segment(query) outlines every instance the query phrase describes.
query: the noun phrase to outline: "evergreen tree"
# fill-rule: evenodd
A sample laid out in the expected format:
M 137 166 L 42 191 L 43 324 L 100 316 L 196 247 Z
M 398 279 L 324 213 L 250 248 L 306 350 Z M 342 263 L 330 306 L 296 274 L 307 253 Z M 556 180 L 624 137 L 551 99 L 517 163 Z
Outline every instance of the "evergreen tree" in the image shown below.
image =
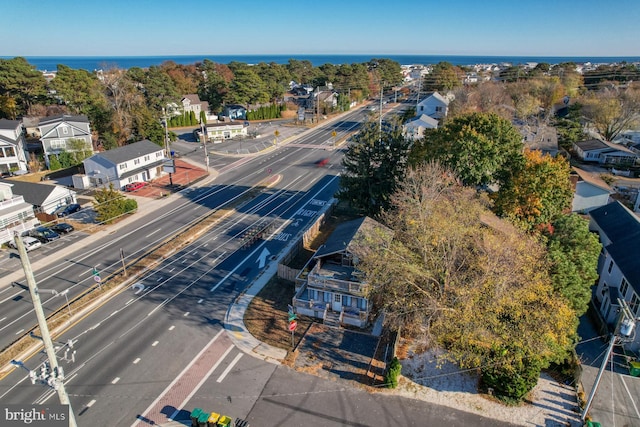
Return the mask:
M 346 171 L 341 178 L 341 185 L 336 197 L 343 201 L 349 202 L 351 206 L 370 216 L 376 216 L 382 211 L 390 208 L 390 197 L 396 189 L 397 183 L 403 179 L 407 164 L 407 159 L 410 142 L 403 137 L 401 127 L 397 124 L 392 126 L 391 130 L 382 133 L 377 122 L 367 122 L 362 128 L 348 148 L 342 163 Z
M 51 155 L 49 158 L 49 169 L 53 171 L 61 169 L 62 167 L 61 163 L 56 155 Z

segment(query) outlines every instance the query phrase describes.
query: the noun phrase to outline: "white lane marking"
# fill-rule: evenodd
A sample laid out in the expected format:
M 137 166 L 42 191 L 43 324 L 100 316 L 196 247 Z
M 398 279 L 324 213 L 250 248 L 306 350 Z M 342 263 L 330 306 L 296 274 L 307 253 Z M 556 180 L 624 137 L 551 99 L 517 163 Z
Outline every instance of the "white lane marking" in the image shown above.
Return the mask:
M 152 347 L 154 347 L 158 345 L 159 341 L 156 341 L 152 343 Z
M 177 408 L 183 408 L 187 403 L 200 388 L 204 382 L 208 379 L 230 352 L 234 347 L 233 343 L 225 352 L 209 371 L 204 375 L 198 384 L 194 387 L 189 395 L 185 399 Z M 180 410 L 178 409 L 169 417 L 169 420 L 173 420 L 178 414 Z
M 199 299 L 197 303 L 200 304 L 202 303 L 204 299 L 202 298 L 200 299 Z
M 181 263 L 183 263 L 187 262 L 187 259 L 185 258 L 183 258 Z
M 89 408 L 93 406 L 96 402 L 96 400 L 94 399 L 92 400 L 88 403 L 87 403 L 86 407 L 90 407 Z
M 160 228 L 148 234 L 146 237 L 147 238 L 161 231 L 161 229 Z
M 27 291 L 23 289 L 10 296 L 6 298 L 1 301 L 0 300 L 0 304 L 2 304 L 17 297 L 20 294 L 25 292 Z
M 125 306 L 129 305 L 130 303 L 134 301 L 134 299 L 131 299 L 125 303 Z
M 197 354 L 183 370 L 163 391 L 141 414 L 143 416 L 149 412 L 161 399 L 163 399 L 168 392 L 183 376 L 195 363 L 200 357 L 210 346 L 224 331 L 224 328 L 216 334 L 208 344 L 203 347 L 201 351 Z M 206 374 L 202 379 L 200 383 L 194 388 L 192 392 L 188 397 L 183 404 L 179 405 L 178 408 L 182 408 L 186 404 L 187 400 L 191 398 L 202 384 L 208 377 Z M 136 420 L 132 425 L 132 427 L 138 424 L 139 420 Z M 217 363 L 220 363 L 221 358 Z M 176 415 L 173 413 L 172 417 Z
M 169 271 L 170 273 L 174 271 L 176 267 L 174 267 L 170 270 Z
M 136 358 L 133 362 L 133 364 L 135 364 L 140 363 L 138 362 L 142 359 L 140 358 Z
M 25 330 L 23 329 L 22 329 L 18 331 L 14 334 L 17 335 L 23 332 Z
M 169 300 L 169 298 L 166 298 L 165 300 L 149 312 L 147 316 L 149 316 L 155 312 L 158 309 L 166 304 Z
M 619 376 L 624 387 L 633 405 L 637 417 L 640 417 L 640 413 L 633 398 L 633 396 L 628 387 L 625 381 L 624 382 L 624 377 L 620 375 L 621 376 Z
M 115 379 L 110 383 L 115 384 L 120 380 L 120 377 L 113 378 Z
M 119 310 L 116 310 L 110 314 L 109 317 L 113 316 L 119 312 Z
M 158 282 L 159 282 L 164 279 L 163 278 L 162 276 L 158 278 L 157 281 Z
M 191 313 L 189 312 L 185 312 L 184 315 L 184 317 L 186 317 Z
M 175 325 L 172 325 L 171 328 L 170 326 L 168 330 L 170 331 L 174 329 L 175 327 Z
M 1 319 L 0 318 L 0 322 L 4 321 L 6 318 L 6 316 Z
M 233 360 L 229 366 L 227 367 L 216 381 L 217 383 L 221 383 L 228 374 L 236 364 L 243 355 L 243 353 L 239 353 Z

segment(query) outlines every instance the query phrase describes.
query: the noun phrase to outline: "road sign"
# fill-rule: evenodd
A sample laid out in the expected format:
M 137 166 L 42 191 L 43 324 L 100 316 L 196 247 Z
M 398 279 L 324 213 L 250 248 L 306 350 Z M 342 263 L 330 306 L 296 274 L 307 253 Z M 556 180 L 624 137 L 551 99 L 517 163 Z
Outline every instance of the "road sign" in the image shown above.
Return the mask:
M 289 322 L 289 326 L 288 327 L 289 331 L 294 332 L 297 327 L 297 321 L 293 320 Z
M 296 320 L 297 318 L 296 314 L 292 312 L 289 312 L 288 314 L 288 318 L 289 322 Z
M 100 281 L 101 283 L 101 277 L 97 275 L 95 276 L 94 277 L 94 281 L 99 283 Z

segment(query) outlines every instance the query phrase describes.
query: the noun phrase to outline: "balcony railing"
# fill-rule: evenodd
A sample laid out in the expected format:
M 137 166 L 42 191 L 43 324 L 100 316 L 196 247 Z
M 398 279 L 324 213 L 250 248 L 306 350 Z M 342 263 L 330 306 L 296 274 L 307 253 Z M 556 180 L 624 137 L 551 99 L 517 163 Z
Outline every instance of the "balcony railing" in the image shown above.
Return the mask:
M 309 287 L 313 287 L 314 289 L 331 290 L 340 291 L 355 295 L 364 295 L 368 288 L 368 285 L 361 283 L 348 281 L 327 277 L 320 274 L 316 274 L 312 272 L 308 276 L 307 281 Z

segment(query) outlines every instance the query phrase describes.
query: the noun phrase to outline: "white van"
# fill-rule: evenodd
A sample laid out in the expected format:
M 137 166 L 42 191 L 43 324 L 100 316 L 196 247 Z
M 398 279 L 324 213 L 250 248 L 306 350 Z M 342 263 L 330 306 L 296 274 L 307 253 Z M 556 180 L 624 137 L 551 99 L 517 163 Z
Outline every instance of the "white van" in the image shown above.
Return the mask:
M 39 248 L 42 244 L 39 240 L 33 237 L 27 236 L 23 236 L 22 240 L 25 246 L 26 251 L 30 251 Z M 17 249 L 17 247 L 14 241 L 10 241 L 10 246 L 16 249 Z

